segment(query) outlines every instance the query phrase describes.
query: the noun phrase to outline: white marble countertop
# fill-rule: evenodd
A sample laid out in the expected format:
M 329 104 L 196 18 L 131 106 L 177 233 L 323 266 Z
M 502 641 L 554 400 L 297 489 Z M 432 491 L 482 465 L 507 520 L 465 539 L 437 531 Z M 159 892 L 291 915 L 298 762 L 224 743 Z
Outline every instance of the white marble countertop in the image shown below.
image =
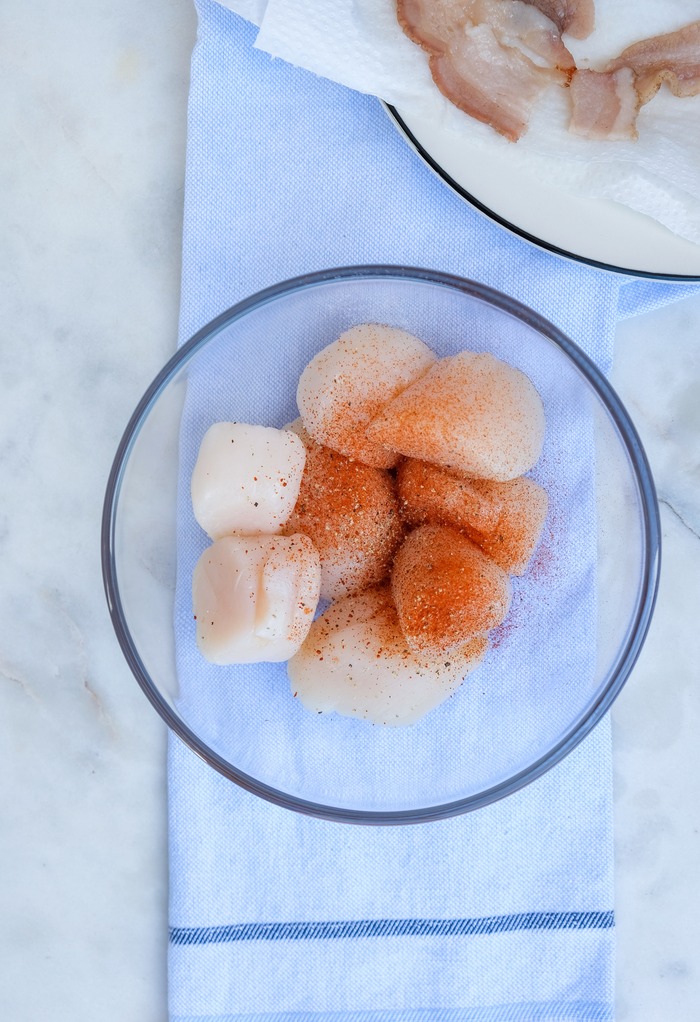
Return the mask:
M 166 840 L 165 729 L 142 695 L 120 655 L 103 600 L 99 558 L 100 512 L 106 479 L 119 436 L 141 392 L 173 350 L 176 336 L 187 79 L 196 20 L 189 0 L 122 0 L 121 4 L 5 0 L 0 17 L 0 74 L 2 78 L 0 216 L 3 343 L 0 347 L 0 621 L 0 891 L 0 1018 L 5 1022 L 160 1022 L 166 1018 Z M 695 1022 L 700 1013 L 700 742 L 700 626 L 700 295 L 619 326 L 613 379 L 646 444 L 661 498 L 665 558 L 657 612 L 642 657 L 614 710 L 619 1022 Z

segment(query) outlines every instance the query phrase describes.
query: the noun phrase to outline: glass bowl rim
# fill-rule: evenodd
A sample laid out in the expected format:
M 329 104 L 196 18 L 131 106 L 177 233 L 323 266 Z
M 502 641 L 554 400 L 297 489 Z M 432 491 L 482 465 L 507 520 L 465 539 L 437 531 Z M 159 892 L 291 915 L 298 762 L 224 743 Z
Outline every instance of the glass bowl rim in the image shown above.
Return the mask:
M 317 818 L 354 824 L 389 825 L 425 822 L 444 819 L 484 807 L 523 788 L 556 765 L 576 747 L 600 721 L 620 693 L 641 651 L 650 623 L 658 591 L 661 545 L 659 510 L 653 478 L 640 438 L 618 395 L 591 359 L 556 326 L 521 302 L 485 284 L 440 271 L 398 265 L 372 264 L 345 266 L 300 275 L 262 289 L 222 312 L 181 345 L 152 381 L 131 416 L 120 441 L 108 479 L 102 512 L 101 555 L 103 581 L 110 617 L 124 657 L 144 693 L 171 731 L 206 763 L 250 793 L 279 806 Z M 121 604 L 115 557 L 115 528 L 122 480 L 131 451 L 150 411 L 173 377 L 210 341 L 227 326 L 278 297 L 335 281 L 392 279 L 443 286 L 481 300 L 517 318 L 552 341 L 574 363 L 601 402 L 616 427 L 630 461 L 641 502 L 644 559 L 640 597 L 625 642 L 608 672 L 606 681 L 597 698 L 552 749 L 513 776 L 477 794 L 429 807 L 384 811 L 351 809 L 312 802 L 276 789 L 237 769 L 200 739 L 168 704 L 146 669 L 132 637 Z

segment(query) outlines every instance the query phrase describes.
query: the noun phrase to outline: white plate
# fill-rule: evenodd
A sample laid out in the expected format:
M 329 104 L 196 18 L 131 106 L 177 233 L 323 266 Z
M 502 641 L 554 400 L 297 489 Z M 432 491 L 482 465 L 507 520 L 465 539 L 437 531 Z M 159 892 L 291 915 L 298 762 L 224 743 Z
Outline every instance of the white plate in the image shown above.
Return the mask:
M 651 218 L 609 200 L 583 197 L 553 186 L 524 167 L 516 147 L 473 148 L 469 143 L 425 118 L 385 105 L 389 116 L 414 149 L 439 177 L 458 194 L 492 219 L 532 243 L 563 256 L 613 271 L 656 278 L 682 280 L 700 280 L 700 246 L 679 237 Z

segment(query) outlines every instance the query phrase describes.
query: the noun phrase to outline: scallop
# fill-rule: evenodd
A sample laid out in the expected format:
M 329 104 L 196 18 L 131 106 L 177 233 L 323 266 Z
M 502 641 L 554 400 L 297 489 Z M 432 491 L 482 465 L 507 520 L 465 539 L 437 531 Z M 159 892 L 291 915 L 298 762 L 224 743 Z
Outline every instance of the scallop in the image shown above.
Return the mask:
M 383 407 L 423 374 L 437 359 L 425 342 L 400 329 L 378 324 L 361 324 L 351 328 L 319 352 L 304 369 L 298 384 L 297 401 L 304 427 L 315 441 L 348 457 L 378 468 L 389 468 L 397 463 L 397 455 L 380 441 L 367 439 L 364 428 L 376 417 Z
M 455 527 L 463 532 L 505 571 L 518 575 L 524 574 L 539 540 L 547 514 L 548 500 L 546 491 L 528 476 L 502 482 L 480 479 L 468 479 L 436 465 L 406 458 L 399 467 L 397 481 L 402 519 L 410 526 L 428 523 Z
M 285 661 L 299 649 L 307 635 L 318 603 L 320 583 L 320 558 L 311 540 L 302 535 L 285 536 L 226 536 L 216 541 L 202 553 L 193 572 L 193 607 L 198 648 L 206 660 L 219 665 Z
M 514 575 L 524 575 L 539 541 L 548 511 L 548 493 L 533 480 L 527 477 L 520 477 L 511 481 L 499 482 L 484 480 L 472 480 L 471 484 L 484 500 L 501 508 L 497 521 L 492 527 L 484 527 L 479 523 L 471 523 L 465 530 L 472 540 L 502 569 Z
M 406 645 L 388 586 L 380 586 L 340 600 L 315 621 L 303 646 L 289 662 L 288 671 L 292 691 L 306 709 L 315 713 L 333 712 L 383 725 L 400 726 L 412 724 L 443 702 L 459 688 L 467 674 L 481 663 L 488 647 L 488 639 L 483 635 L 475 637 L 452 656 L 435 658 L 414 655 Z
M 407 457 L 400 463 L 397 474 L 397 486 L 402 517 L 409 527 L 427 523 L 451 525 L 460 529 L 471 527 L 487 532 L 497 525 L 501 510 L 501 503 L 494 497 L 486 496 L 474 485 L 475 481 L 458 475 L 437 465 Z
M 297 503 L 287 525 L 288 530 L 303 533 L 311 538 L 319 551 L 321 562 L 321 598 L 336 599 L 380 582 L 388 577 L 393 556 L 401 541 L 403 533 L 394 480 L 388 472 L 351 460 L 328 448 L 313 443 L 309 449 Z
M 367 434 L 375 442 L 407 456 L 452 468 L 467 476 L 504 481 L 522 475 L 535 465 L 542 451 L 545 423 L 542 401 L 533 384 L 524 373 L 491 355 L 464 351 L 456 355 L 440 360 L 419 379 L 390 402 L 368 427 Z
M 301 417 L 298 417 L 285 425 L 282 429 L 295 433 L 300 439 L 307 450 L 315 443 L 304 426 Z
M 297 500 L 306 457 L 304 443 L 295 433 L 270 427 L 233 422 L 218 422 L 210 427 L 203 438 L 191 481 L 192 506 L 196 520 L 213 540 L 232 534 L 278 533 L 286 523 Z
M 395 558 L 391 579 L 391 587 L 402 632 L 409 648 L 418 656 L 438 656 L 450 654 L 475 636 L 492 630 L 503 621 L 510 607 L 511 591 L 509 576 L 464 535 L 454 529 L 436 525 L 423 525 L 408 535 Z

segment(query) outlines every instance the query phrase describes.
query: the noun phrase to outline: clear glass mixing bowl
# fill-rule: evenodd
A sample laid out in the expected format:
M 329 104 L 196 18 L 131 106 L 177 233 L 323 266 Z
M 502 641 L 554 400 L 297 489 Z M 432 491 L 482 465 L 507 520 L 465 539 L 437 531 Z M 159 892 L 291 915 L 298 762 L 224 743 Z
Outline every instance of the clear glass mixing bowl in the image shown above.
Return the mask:
M 530 309 L 483 285 L 431 271 L 373 266 L 329 270 L 285 282 L 245 300 L 213 321 L 183 346 L 156 377 L 133 414 L 117 451 L 105 497 L 102 544 L 104 580 L 110 612 L 123 652 L 142 689 L 171 729 L 210 765 L 251 792 L 280 805 L 323 818 L 362 823 L 403 823 L 437 819 L 478 808 L 520 789 L 566 756 L 602 718 L 623 686 L 640 651 L 653 609 L 659 570 L 659 520 L 653 481 L 640 441 L 618 397 L 593 363 L 561 332 Z M 512 608 L 483 664 L 444 705 L 410 728 L 384 728 L 332 715 L 310 715 L 291 696 L 284 663 L 222 668 L 205 664 L 196 651 L 190 599 L 191 566 L 208 541 L 192 517 L 188 496 L 190 476 L 201 437 L 211 423 L 222 418 L 281 426 L 296 417 L 295 394 L 299 373 L 314 353 L 354 323 L 385 322 L 418 335 L 442 355 L 466 348 L 490 351 L 529 373 L 543 398 L 547 419 L 546 447 L 535 474 L 549 491 L 551 508 L 539 549 L 525 578 L 516 580 Z

